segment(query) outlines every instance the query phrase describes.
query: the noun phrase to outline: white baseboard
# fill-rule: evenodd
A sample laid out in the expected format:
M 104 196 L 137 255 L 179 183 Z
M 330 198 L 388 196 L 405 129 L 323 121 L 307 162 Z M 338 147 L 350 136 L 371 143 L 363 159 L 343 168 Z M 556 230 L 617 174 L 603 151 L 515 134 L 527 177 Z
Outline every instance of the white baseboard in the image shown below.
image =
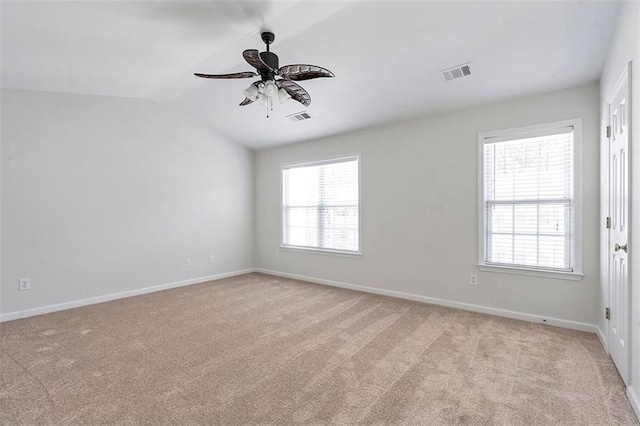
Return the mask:
M 628 386 L 627 389 L 627 395 L 630 402 L 632 406 L 639 421 L 640 421 L 640 400 L 639 396 L 635 393 L 634 389 L 630 386 Z
M 110 301 L 118 299 L 140 295 L 159 291 L 169 289 L 216 280 L 245 274 L 255 272 L 255 268 L 249 268 L 230 272 L 196 278 L 153 286 L 95 297 L 67 302 L 19 311 L 0 314 L 0 322 L 4 322 L 48 313 Z
M 599 326 L 595 326 L 597 327 L 597 334 L 601 344 L 605 352 L 608 354 L 608 347 L 607 338 L 602 329 L 601 330 Z
M 532 322 L 541 323 L 577 330 L 591 332 L 597 334 L 605 348 L 606 340 L 604 334 L 596 325 L 555 318 L 550 318 L 532 314 L 518 312 L 430 297 L 371 287 L 300 275 L 258 268 L 246 269 L 170 283 L 122 292 L 24 310 L 0 314 L 0 322 L 4 322 L 73 308 L 80 307 L 143 294 L 210 281 L 256 272 L 342 288 L 427 303 L 504 317 Z
M 256 267 L 255 271 L 266 274 L 337 287 L 365 292 L 443 306 L 515 319 L 538 323 L 542 323 L 575 330 L 590 332 L 599 335 L 597 326 L 592 324 L 584 323 L 561 319 L 545 317 L 538 315 L 506 310 L 502 309 L 483 306 L 424 296 L 401 292 L 365 286 L 335 281 L 270 270 Z

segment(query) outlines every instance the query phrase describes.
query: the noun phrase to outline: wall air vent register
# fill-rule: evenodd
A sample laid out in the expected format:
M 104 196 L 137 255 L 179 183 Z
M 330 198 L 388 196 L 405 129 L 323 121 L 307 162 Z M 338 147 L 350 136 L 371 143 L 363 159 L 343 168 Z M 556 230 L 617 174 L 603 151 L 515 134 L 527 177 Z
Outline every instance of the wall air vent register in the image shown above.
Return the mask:
M 471 75 L 471 63 L 467 63 L 458 66 L 440 71 L 441 76 L 445 82 L 451 81 L 457 79 Z
M 289 115 L 287 118 L 294 122 L 298 122 L 308 120 L 312 118 L 312 116 L 306 111 L 302 111 L 297 113 Z

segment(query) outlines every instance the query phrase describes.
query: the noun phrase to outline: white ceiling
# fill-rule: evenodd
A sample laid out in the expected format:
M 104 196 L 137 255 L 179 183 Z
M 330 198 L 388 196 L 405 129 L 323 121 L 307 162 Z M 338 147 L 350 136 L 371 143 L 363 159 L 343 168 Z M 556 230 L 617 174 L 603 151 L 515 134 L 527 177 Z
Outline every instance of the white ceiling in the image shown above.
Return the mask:
M 567 87 L 598 80 L 618 12 L 618 2 L 568 1 L 545 2 L 357 1 L 145 1 L 133 2 L 111 1 L 88 1 L 2 2 L 2 87 L 7 88 L 145 98 L 172 105 L 196 117 L 219 133 L 254 149 L 325 136 L 395 120 Z M 265 50 L 259 35 L 263 27 L 277 34 L 272 50 L 280 56 L 280 64 L 307 63 L 324 66 L 335 72 L 336 78 L 305 81 L 299 83 L 312 95 L 311 120 L 294 124 L 284 116 L 306 109 L 294 101 L 277 106 L 268 120 L 264 106 L 254 104 L 239 108 L 243 90 L 254 80 L 203 80 L 192 76 L 192 72 L 217 73 L 251 70 L 240 54 L 246 48 Z M 444 84 L 438 70 L 472 61 L 473 76 Z

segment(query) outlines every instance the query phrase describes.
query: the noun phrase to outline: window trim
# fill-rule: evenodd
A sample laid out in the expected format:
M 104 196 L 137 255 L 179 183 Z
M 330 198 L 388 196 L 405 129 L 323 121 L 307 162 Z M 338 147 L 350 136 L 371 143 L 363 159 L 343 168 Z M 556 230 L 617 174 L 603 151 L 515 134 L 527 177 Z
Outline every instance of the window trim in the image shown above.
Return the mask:
M 544 123 L 533 125 L 478 133 L 477 159 L 478 169 L 477 213 L 478 239 L 478 268 L 483 271 L 494 272 L 578 281 L 583 278 L 583 227 L 582 216 L 583 212 L 582 197 L 582 118 L 571 119 Z M 499 138 L 505 140 L 525 136 L 531 133 L 539 133 L 562 127 L 572 126 L 574 135 L 573 142 L 573 174 L 574 186 L 572 218 L 572 229 L 573 239 L 572 246 L 573 272 L 556 271 L 539 268 L 522 266 L 489 264 L 485 263 L 486 235 L 486 213 L 484 207 L 484 151 L 485 141 L 490 138 L 494 140 Z
M 279 249 L 281 250 L 311 254 L 318 254 L 344 257 L 361 258 L 363 254 L 362 197 L 362 156 L 360 152 L 348 154 L 319 157 L 312 160 L 299 161 L 281 164 L 279 172 L 279 207 L 280 211 L 279 242 Z M 357 160 L 358 172 L 357 170 L 358 182 L 358 251 L 345 250 L 303 246 L 289 245 L 284 243 L 284 219 L 283 215 L 284 209 L 284 170 L 292 168 L 310 166 L 315 166 L 349 161 L 354 159 Z

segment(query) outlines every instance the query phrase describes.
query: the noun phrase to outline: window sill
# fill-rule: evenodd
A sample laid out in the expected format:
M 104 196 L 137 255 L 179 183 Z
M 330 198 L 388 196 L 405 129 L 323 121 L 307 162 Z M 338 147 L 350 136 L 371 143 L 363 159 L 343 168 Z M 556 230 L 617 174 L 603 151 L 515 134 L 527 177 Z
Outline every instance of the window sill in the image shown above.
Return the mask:
M 565 280 L 576 281 L 581 281 L 584 275 L 585 274 L 574 272 L 561 272 L 519 268 L 513 267 L 478 264 L 478 268 L 482 271 L 510 274 L 530 276 L 545 278 Z
M 289 246 L 281 245 L 280 250 L 295 252 L 310 254 L 316 254 L 333 256 L 355 258 L 362 258 L 362 252 L 354 252 L 335 250 L 322 249 L 316 248 L 312 248 L 293 246 Z

